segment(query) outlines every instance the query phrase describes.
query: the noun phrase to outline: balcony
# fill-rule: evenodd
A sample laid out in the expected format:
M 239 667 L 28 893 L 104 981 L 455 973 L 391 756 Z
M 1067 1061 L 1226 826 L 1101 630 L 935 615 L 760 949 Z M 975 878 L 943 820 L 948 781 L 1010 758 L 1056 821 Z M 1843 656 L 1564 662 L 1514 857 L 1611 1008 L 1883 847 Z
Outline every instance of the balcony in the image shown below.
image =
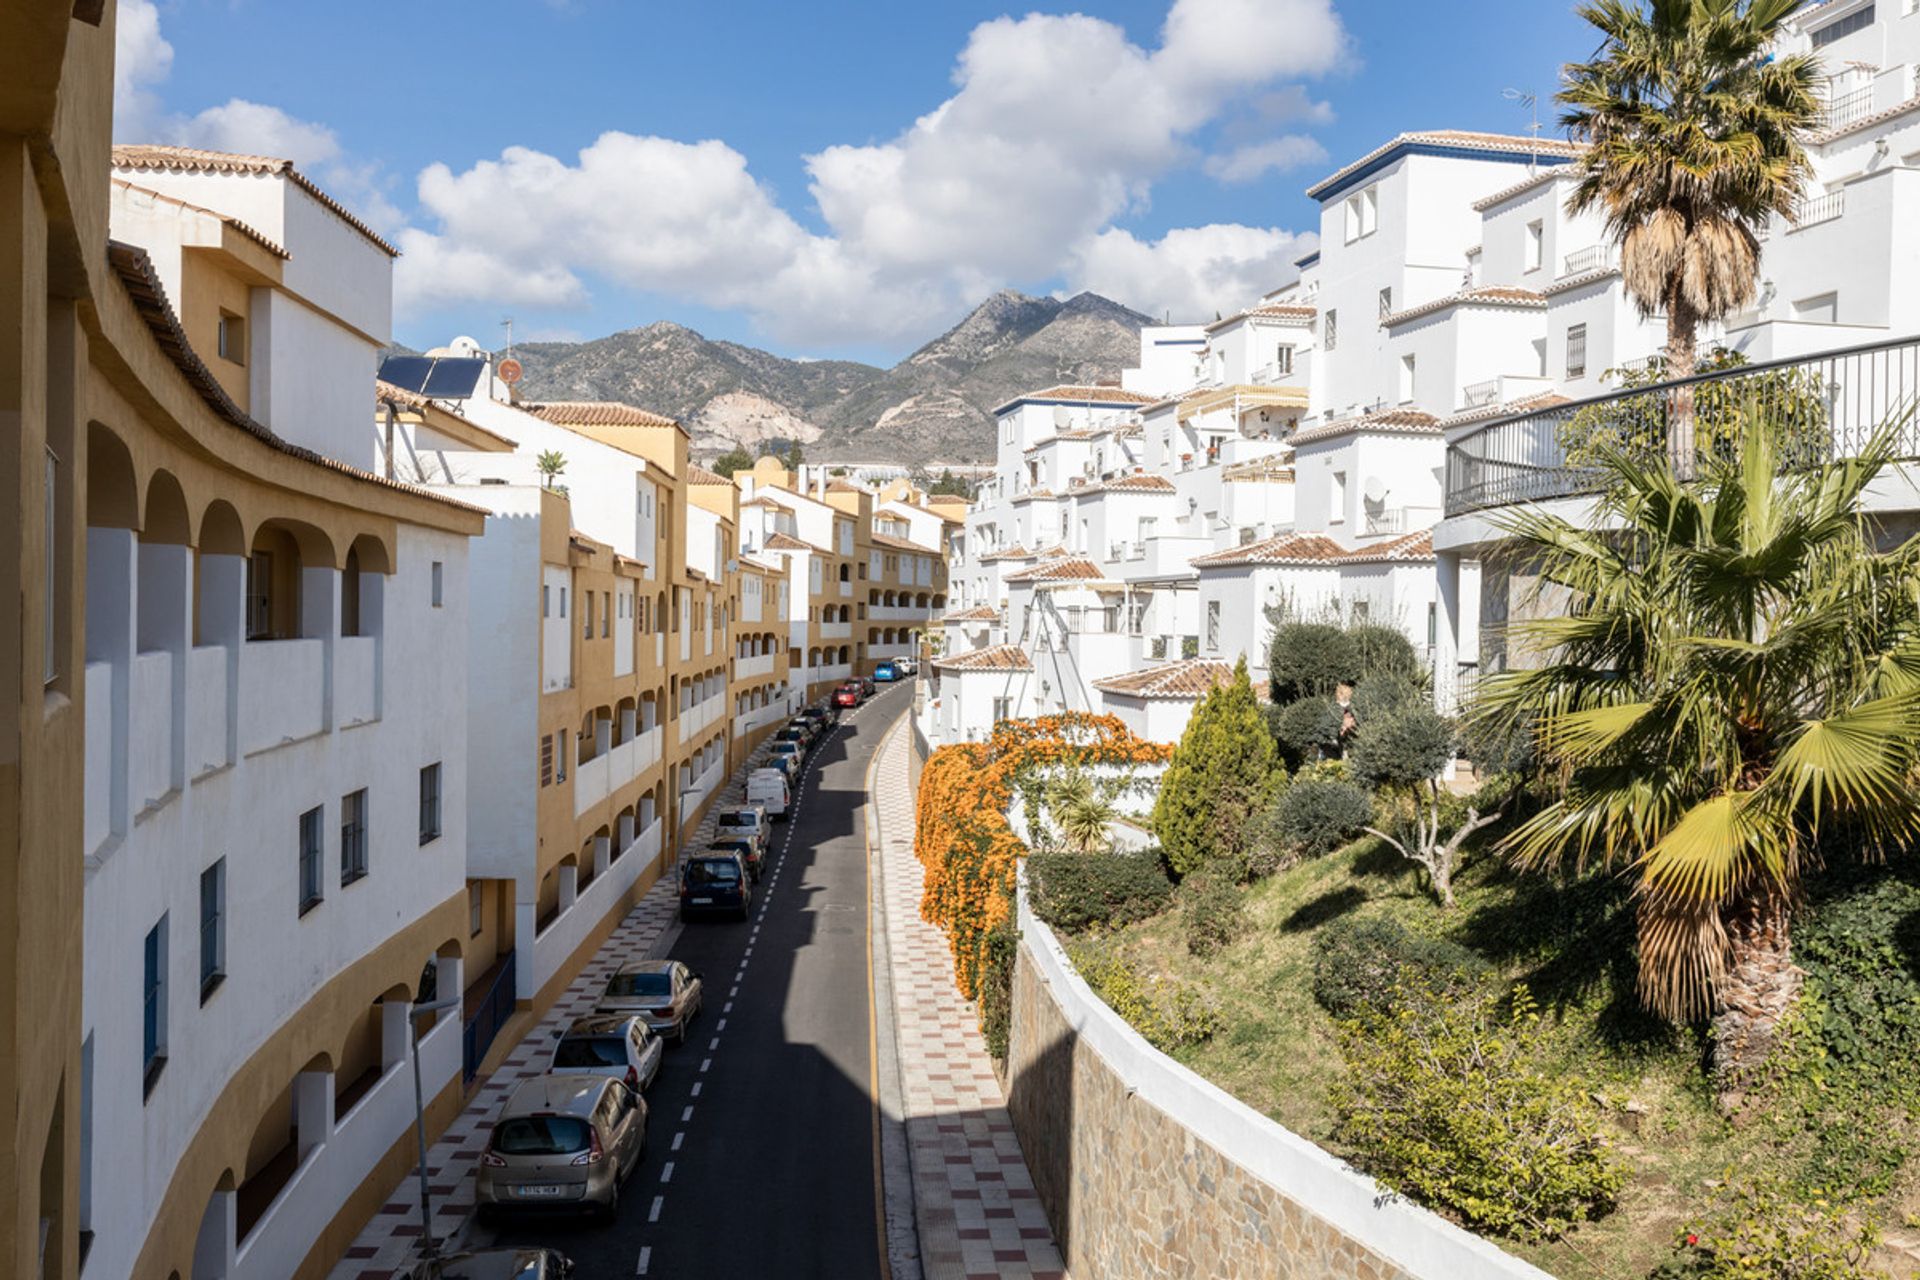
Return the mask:
M 1827 103 L 1823 113 L 1821 128 L 1829 131 L 1846 127 L 1872 114 L 1874 109 L 1875 91 L 1871 83 L 1862 87 L 1846 92 L 1834 97 Z
M 1376 512 L 1365 512 L 1363 519 L 1363 537 L 1398 536 L 1428 528 L 1438 522 L 1442 513 L 1438 507 L 1399 507 Z
M 1802 199 L 1797 207 L 1789 231 L 1796 231 L 1842 217 L 1845 211 L 1845 188 Z
M 336 641 L 335 659 L 334 722 L 340 728 L 371 722 L 378 717 L 375 674 L 376 664 L 375 641 L 369 637 L 342 637 Z
M 1566 278 L 1612 268 L 1617 264 L 1617 248 L 1612 242 L 1586 247 L 1564 256 L 1559 278 Z
M 764 678 L 772 675 L 775 668 L 775 656 L 769 653 L 753 656 L 736 658 L 735 663 L 735 679 L 743 681 Z
M 1445 516 L 1454 517 L 1501 506 L 1582 496 L 1601 487 L 1602 472 L 1578 460 L 1594 438 L 1608 438 L 1650 458 L 1667 451 L 1678 427 L 1723 434 L 1743 413 L 1785 413 L 1812 437 L 1824 457 L 1852 457 L 1880 426 L 1910 410 L 1920 389 L 1920 337 L 1911 337 L 1797 358 L 1760 363 L 1578 401 L 1492 421 L 1452 439 L 1447 450 Z M 1902 458 L 1920 457 L 1920 420 L 1904 422 L 1896 449 Z
M 324 726 L 324 644 L 319 638 L 247 642 L 240 651 L 240 698 L 239 739 L 241 754 L 248 754 L 319 734 Z
M 1498 377 L 1462 386 L 1461 409 L 1484 408 L 1512 402 L 1554 389 L 1552 380 L 1536 375 L 1502 375 Z
M 821 623 L 819 627 L 820 637 L 825 640 L 847 640 L 852 638 L 852 625 L 850 621 L 841 622 Z

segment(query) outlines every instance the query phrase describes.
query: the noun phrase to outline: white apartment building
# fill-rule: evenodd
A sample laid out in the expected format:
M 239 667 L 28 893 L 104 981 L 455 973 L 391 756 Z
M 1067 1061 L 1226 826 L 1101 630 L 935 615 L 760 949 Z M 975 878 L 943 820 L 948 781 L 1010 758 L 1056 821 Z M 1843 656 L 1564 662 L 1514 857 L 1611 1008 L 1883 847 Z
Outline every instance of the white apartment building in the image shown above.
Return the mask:
M 388 1157 L 414 1121 L 414 1084 L 405 1064 L 412 1004 L 462 987 L 466 848 L 467 555 L 480 511 L 374 475 L 365 398 L 389 324 L 392 249 L 284 161 L 157 147 L 115 150 L 109 261 L 152 337 L 140 359 L 164 394 L 156 408 L 103 399 L 89 407 L 86 608 L 83 1042 L 80 1087 L 81 1232 L 88 1268 L 97 1275 L 165 1274 L 190 1262 L 194 1276 L 282 1278 L 329 1255 L 343 1207 L 382 1193 Z M 458 1018 L 422 1027 L 421 1073 L 429 1098 L 459 1091 L 461 1036 Z
M 1563 434 L 1581 402 L 1616 389 L 1604 373 L 1645 361 L 1664 345 L 1664 322 L 1643 319 L 1622 288 L 1616 253 L 1596 218 L 1566 212 L 1567 176 L 1550 170 L 1476 202 L 1482 225 L 1474 247 L 1481 286 L 1505 294 L 1525 326 L 1513 324 L 1503 341 L 1480 349 L 1497 359 L 1474 370 L 1456 411 L 1440 421 L 1448 444 L 1444 519 L 1434 531 L 1440 618 L 1435 685 L 1446 706 L 1483 671 L 1508 664 L 1503 623 L 1526 604 L 1530 582 L 1499 556 L 1498 510 L 1514 502 L 1548 502 L 1579 518 L 1579 481 L 1564 467 Z M 1804 7 L 1790 24 L 1781 52 L 1813 52 L 1827 75 L 1827 126 L 1810 143 L 1815 179 L 1796 219 L 1775 221 L 1763 238 L 1758 296 L 1750 309 L 1702 335 L 1702 350 L 1718 342 L 1756 364 L 1781 361 L 1821 386 L 1837 432 L 1862 430 L 1913 388 L 1911 338 L 1920 332 L 1920 243 L 1906 230 L 1920 223 L 1920 13 L 1906 0 L 1832 0 Z M 1437 327 L 1438 316 L 1398 319 L 1393 330 L 1409 352 L 1417 332 Z M 1911 500 L 1891 492 L 1877 499 L 1894 525 L 1912 520 Z M 1856 351 L 1858 347 L 1892 343 L 1892 349 Z

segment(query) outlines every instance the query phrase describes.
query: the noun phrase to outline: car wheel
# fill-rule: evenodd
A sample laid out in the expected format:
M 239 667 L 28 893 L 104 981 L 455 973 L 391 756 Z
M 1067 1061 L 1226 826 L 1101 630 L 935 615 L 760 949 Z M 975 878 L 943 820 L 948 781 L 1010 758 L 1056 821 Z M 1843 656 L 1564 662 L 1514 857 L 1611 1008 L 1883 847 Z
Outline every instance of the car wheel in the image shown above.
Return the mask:
M 497 1221 L 498 1216 L 494 1206 L 490 1204 L 482 1204 L 477 1207 L 475 1215 L 477 1222 L 484 1226 L 490 1226 Z
M 622 1177 L 616 1177 L 610 1184 L 607 1199 L 599 1208 L 598 1213 L 602 1223 L 610 1224 L 616 1220 L 618 1208 L 619 1194 Z
M 684 1045 L 686 1041 L 687 1027 L 687 1019 L 684 1014 L 676 1023 L 673 1031 L 672 1040 L 676 1046 Z

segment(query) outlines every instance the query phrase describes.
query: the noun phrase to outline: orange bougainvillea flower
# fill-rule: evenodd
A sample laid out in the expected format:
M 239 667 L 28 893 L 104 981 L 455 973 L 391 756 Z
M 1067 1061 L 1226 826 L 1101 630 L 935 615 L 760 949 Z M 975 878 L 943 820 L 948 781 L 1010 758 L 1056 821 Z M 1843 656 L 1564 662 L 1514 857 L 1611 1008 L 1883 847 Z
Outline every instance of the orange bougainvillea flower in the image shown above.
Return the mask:
M 1008 824 L 1008 814 L 1021 783 L 1041 772 L 1065 767 L 1157 765 L 1167 762 L 1172 747 L 1136 738 L 1118 717 L 1070 713 L 1000 723 L 985 743 L 959 743 L 937 749 L 926 763 L 917 795 L 915 851 L 925 870 L 921 910 L 923 918 L 948 933 L 959 990 L 972 1000 L 979 997 L 989 936 L 1013 917 L 1018 863 L 1027 850 Z

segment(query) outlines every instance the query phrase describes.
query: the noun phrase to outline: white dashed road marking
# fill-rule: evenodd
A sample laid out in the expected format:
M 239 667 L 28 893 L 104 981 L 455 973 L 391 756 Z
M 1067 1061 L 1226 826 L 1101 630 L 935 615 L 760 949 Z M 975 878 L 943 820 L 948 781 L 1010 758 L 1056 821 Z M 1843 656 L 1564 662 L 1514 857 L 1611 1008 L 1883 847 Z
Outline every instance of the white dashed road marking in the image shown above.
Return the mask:
M 648 1219 L 649 1223 L 657 1222 L 660 1217 L 664 1201 L 664 1196 L 655 1196 L 649 1210 Z
M 685 1131 L 675 1132 L 670 1145 L 670 1149 L 676 1153 L 681 1149 L 685 1136 Z
M 651 1246 L 640 1249 L 636 1269 L 636 1275 L 646 1275 L 650 1264 Z
M 663 1166 L 660 1177 L 661 1184 L 670 1183 L 675 1166 L 674 1161 L 667 1161 Z

